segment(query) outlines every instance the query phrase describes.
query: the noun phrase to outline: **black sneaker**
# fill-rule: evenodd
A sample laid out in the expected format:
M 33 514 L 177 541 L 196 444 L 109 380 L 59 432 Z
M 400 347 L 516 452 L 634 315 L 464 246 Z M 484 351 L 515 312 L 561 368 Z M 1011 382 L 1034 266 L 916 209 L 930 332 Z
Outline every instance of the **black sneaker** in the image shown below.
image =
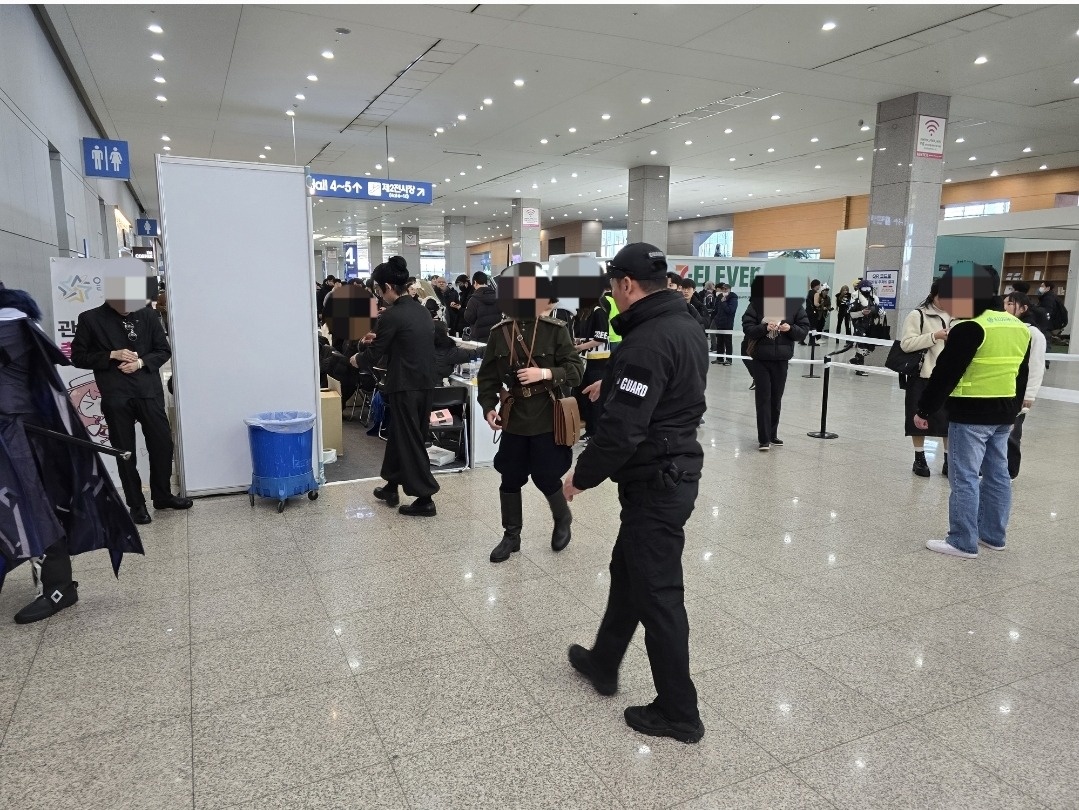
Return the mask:
M 139 525 L 143 525 L 150 524 L 152 521 L 145 504 L 141 506 L 129 509 L 133 522 Z
M 771 446 L 767 443 L 760 443 L 758 449 L 761 452 L 768 452 Z
M 926 461 L 917 459 L 914 462 L 912 469 L 913 474 L 919 477 L 930 477 L 931 471 Z
M 948 477 L 949 467 L 947 458 L 946 458 L 943 465 L 941 473 L 944 477 Z M 1015 476 L 1010 476 L 1014 479 L 1018 475 L 1018 471 Z
M 400 501 L 398 490 L 395 488 L 391 489 L 385 486 L 374 489 L 373 493 L 374 497 L 385 502 L 389 507 L 397 507 Z
M 624 716 L 627 724 L 636 731 L 650 736 L 661 737 L 668 737 L 687 744 L 696 744 L 703 738 L 705 731 L 703 722 L 698 719 L 695 723 L 685 722 L 672 722 L 665 717 L 652 704 L 645 706 L 627 707 L 624 711 Z
M 599 694 L 609 696 L 616 694 L 618 687 L 617 676 L 612 680 L 602 679 L 597 671 L 591 659 L 591 652 L 581 645 L 573 644 L 568 648 L 568 659 L 575 670 L 588 680 Z
M 773 438 L 770 442 L 771 446 L 778 447 L 783 447 L 784 443 L 781 439 L 777 438 Z

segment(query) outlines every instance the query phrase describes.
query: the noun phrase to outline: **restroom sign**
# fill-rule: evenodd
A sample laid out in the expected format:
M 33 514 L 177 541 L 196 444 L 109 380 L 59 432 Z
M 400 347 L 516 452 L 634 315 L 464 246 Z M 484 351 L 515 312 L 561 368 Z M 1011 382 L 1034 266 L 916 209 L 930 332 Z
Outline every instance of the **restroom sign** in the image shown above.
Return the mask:
M 938 159 L 942 159 L 944 152 L 944 146 L 946 119 L 938 117 L 926 116 L 919 116 L 917 143 L 915 154 L 919 157 Z

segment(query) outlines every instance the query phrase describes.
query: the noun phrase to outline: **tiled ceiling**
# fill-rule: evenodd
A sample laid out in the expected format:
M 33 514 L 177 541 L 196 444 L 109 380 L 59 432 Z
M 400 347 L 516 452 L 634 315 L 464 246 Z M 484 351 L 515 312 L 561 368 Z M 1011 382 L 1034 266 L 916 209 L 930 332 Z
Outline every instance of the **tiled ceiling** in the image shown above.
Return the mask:
M 131 141 L 135 189 L 148 211 L 157 208 L 154 160 L 168 134 L 171 154 L 308 165 L 327 173 L 425 180 L 438 184 L 433 206 L 405 206 L 323 200 L 314 208 L 317 232 L 337 240 L 380 231 L 390 240 L 400 225 L 420 225 L 423 240 L 441 240 L 443 215 L 464 215 L 473 241 L 508 234 L 512 197 L 539 197 L 547 224 L 590 218 L 625 226 L 628 168 L 649 163 L 671 166 L 670 219 L 684 218 L 867 193 L 872 163 L 872 125 L 878 101 L 921 90 L 952 96 L 946 164 L 954 182 L 1079 163 L 1079 7 L 1072 5 L 418 5 L 208 6 L 43 6 L 108 135 Z M 164 27 L 161 35 L 146 30 L 152 22 Z

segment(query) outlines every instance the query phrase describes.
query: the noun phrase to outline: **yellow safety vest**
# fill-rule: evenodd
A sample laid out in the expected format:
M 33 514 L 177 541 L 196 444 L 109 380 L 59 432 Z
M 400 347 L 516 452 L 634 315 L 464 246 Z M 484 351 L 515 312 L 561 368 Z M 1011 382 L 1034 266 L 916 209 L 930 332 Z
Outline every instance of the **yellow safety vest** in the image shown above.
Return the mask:
M 988 310 L 972 320 L 984 329 L 984 338 L 974 358 L 951 396 L 967 398 L 1003 398 L 1016 396 L 1016 380 L 1019 368 L 1029 347 L 1030 335 L 1027 325 L 1006 312 Z
M 612 296 L 604 296 L 609 303 L 610 307 L 608 337 L 608 343 L 612 345 L 621 342 L 622 338 L 615 330 L 613 326 L 613 319 L 620 314 L 619 309 Z

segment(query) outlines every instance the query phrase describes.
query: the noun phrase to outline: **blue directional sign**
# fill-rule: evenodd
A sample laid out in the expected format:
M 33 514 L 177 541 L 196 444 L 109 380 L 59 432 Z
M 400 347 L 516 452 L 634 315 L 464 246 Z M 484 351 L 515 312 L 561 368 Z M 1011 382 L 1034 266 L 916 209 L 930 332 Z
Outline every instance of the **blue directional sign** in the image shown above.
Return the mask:
M 344 268 L 346 280 L 351 280 L 358 272 L 358 243 L 345 243 L 342 245 L 344 256 Z
M 128 142 L 124 141 L 93 138 L 83 138 L 84 173 L 86 177 L 100 177 L 125 180 L 130 179 L 130 166 Z
M 136 223 L 137 235 L 144 237 L 156 237 L 160 236 L 159 225 L 157 219 L 139 218 Z
M 431 183 L 419 181 L 364 178 L 311 173 L 307 179 L 308 189 L 313 196 L 391 202 L 429 204 L 433 202 L 433 187 Z

